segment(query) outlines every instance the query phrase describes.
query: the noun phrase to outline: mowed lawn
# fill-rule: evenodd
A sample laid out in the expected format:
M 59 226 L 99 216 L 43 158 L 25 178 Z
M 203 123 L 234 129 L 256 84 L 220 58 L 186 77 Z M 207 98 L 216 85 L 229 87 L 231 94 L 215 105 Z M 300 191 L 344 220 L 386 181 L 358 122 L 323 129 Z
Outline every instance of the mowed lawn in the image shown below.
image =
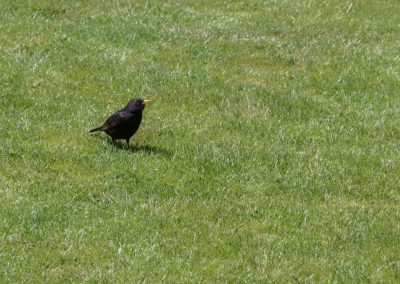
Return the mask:
M 400 278 L 400 1 L 364 1 L 127 1 L 16 1 L 0 0 L 0 282 L 18 283 L 69 282 L 226 283 L 251 282 L 349 282 L 396 283 Z M 102 124 L 107 117 L 135 97 L 149 98 L 140 130 L 132 139 L 130 149 L 122 142 L 114 146 L 105 133 L 87 134 L 90 129 Z

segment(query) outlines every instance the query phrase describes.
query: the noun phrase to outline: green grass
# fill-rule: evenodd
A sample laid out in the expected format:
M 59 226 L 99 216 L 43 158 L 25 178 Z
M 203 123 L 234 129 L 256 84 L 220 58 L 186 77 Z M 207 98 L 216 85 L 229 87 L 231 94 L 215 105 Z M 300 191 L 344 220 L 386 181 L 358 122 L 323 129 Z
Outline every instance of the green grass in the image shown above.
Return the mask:
M 394 283 L 400 281 L 400 55 L 400 4 L 397 0 L 379 1 L 141 1 L 12 1 L 0 0 L 0 282 L 121 282 L 229 282 L 349 282 Z M 88 130 L 101 124 L 107 116 L 124 105 L 134 96 L 153 100 L 145 109 L 141 128 L 131 141 L 134 146 L 129 151 L 123 143 L 114 148 L 106 135 L 88 135 Z

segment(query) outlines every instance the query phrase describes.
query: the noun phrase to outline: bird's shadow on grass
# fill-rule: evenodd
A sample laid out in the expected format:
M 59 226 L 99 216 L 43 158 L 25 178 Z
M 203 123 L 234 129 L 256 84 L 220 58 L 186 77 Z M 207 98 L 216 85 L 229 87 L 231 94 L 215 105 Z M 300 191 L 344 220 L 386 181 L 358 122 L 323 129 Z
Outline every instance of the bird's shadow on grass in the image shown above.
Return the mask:
M 128 146 L 125 141 L 123 143 L 123 140 L 119 140 L 113 141 L 108 139 L 107 142 L 115 149 L 123 151 L 135 153 L 138 152 L 143 152 L 147 154 L 159 155 L 166 156 L 170 156 L 173 154 L 167 150 L 163 148 L 146 145 L 141 145 L 132 143 Z

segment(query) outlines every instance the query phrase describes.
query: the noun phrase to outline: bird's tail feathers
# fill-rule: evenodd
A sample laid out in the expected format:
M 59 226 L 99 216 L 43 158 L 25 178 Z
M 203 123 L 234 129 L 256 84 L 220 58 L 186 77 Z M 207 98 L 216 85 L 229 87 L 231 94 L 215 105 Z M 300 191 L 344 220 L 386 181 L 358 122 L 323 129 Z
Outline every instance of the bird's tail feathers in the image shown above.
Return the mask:
M 90 130 L 89 133 L 96 132 L 97 131 L 101 131 L 102 130 L 102 126 L 95 128 Z

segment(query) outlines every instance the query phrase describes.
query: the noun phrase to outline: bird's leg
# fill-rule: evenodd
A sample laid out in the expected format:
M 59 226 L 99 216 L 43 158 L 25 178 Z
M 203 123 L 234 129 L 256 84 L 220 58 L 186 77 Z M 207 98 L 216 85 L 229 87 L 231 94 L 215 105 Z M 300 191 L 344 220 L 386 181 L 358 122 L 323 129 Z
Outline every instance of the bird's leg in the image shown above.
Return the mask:
M 130 147 L 129 142 L 129 138 L 127 139 L 126 140 L 128 147 L 129 148 Z

